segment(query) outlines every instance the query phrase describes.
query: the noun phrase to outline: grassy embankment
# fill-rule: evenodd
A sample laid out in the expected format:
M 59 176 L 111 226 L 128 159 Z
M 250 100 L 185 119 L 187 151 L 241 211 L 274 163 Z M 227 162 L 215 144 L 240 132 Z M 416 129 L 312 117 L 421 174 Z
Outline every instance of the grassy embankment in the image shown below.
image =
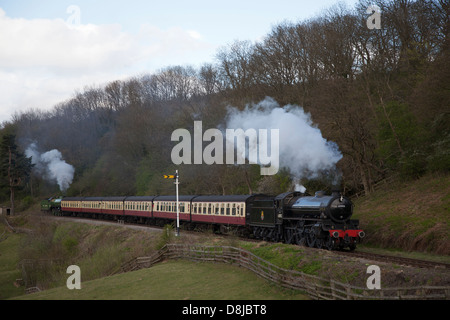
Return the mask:
M 152 255 L 165 241 L 187 242 L 214 242 L 217 237 L 207 234 L 199 238 L 190 239 L 186 236 L 181 239 L 166 238 L 165 233 L 134 230 L 119 226 L 100 226 L 71 222 L 52 222 L 32 215 L 27 218 L 17 219 L 26 222 L 26 226 L 34 230 L 33 234 L 8 234 L 8 238 L 0 243 L 0 299 L 18 298 L 23 299 L 272 299 L 306 299 L 305 295 L 296 291 L 282 289 L 258 277 L 250 271 L 233 266 L 204 263 L 197 264 L 185 261 L 163 263 L 152 268 L 124 274 L 110 275 L 119 269 L 120 265 L 134 257 Z M 18 264 L 24 259 L 40 260 L 42 264 L 25 267 L 30 280 L 38 286 L 47 290 L 31 295 L 24 295 L 24 287 L 18 287 L 14 285 L 15 280 L 24 277 Z M 65 269 L 72 264 L 78 265 L 81 270 L 82 290 L 67 290 L 66 281 L 69 276 Z M 0 224 L 0 234 L 6 228 Z
M 360 219 L 360 225 L 365 231 L 367 236 L 364 242 L 372 246 L 387 248 L 396 248 L 408 251 L 417 251 L 433 253 L 444 255 L 450 255 L 450 175 L 428 175 L 414 181 L 402 182 L 396 182 L 365 197 L 355 200 L 354 218 Z
M 69 290 L 65 287 L 60 287 L 48 290 L 35 294 L 17 297 L 17 299 L 72 300 L 80 299 L 85 300 L 120 299 L 133 300 L 143 299 L 156 300 L 267 300 L 291 300 L 306 299 L 307 297 L 298 292 L 287 290 L 274 286 L 270 283 L 259 278 L 250 271 L 240 268 L 223 264 L 199 263 L 184 261 L 169 261 L 150 268 L 103 278 L 82 283 L 82 290 Z

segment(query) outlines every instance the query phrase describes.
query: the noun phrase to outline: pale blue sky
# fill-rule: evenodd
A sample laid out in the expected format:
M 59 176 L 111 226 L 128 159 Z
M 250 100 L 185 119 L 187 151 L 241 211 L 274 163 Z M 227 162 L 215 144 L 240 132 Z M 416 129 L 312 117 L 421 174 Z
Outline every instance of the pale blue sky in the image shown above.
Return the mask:
M 137 32 L 140 26 L 145 23 L 163 28 L 168 28 L 176 26 L 186 29 L 192 29 L 198 32 L 211 42 L 223 45 L 235 39 L 248 40 L 255 40 L 271 31 L 271 26 L 285 20 L 294 21 L 301 21 L 316 16 L 340 1 L 350 7 L 354 6 L 356 0 L 244 0 L 229 0 L 225 1 L 205 0 L 167 0 L 163 1 L 141 0 L 116 1 L 112 0 L 5 0 L 0 0 L 0 5 L 9 17 L 16 18 L 34 19 L 38 18 L 45 19 L 67 19 L 70 15 L 65 11 L 71 4 L 79 7 L 81 11 L 81 24 L 120 24 L 125 32 Z
M 71 97 L 75 91 L 90 85 L 101 85 L 107 82 L 157 70 L 170 65 L 191 65 L 197 67 L 206 62 L 213 62 L 217 49 L 238 39 L 256 41 L 268 34 L 273 26 L 285 20 L 296 22 L 315 17 L 338 2 L 334 0 L 230 0 L 226 1 L 184 0 L 147 1 L 139 0 L 118 1 L 108 0 L 0 0 L 0 122 L 8 119 L 15 111 L 33 108 L 49 109 L 56 103 Z M 68 28 L 67 23 L 71 16 L 67 10 L 73 4 L 80 9 L 80 27 Z M 339 1 L 353 8 L 357 0 Z

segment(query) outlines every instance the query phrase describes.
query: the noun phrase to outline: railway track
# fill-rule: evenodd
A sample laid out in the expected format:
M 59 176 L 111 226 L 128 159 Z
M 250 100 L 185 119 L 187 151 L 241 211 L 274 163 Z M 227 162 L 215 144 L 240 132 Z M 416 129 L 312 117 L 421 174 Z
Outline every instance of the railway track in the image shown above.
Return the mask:
M 450 264 L 440 262 L 402 257 L 389 255 L 385 255 L 365 252 L 360 252 L 334 251 L 332 252 L 338 255 L 343 255 L 356 258 L 360 258 L 369 260 L 396 264 L 421 268 L 433 268 L 450 269 Z
M 366 260 L 389 263 L 420 268 L 431 268 L 450 269 L 450 264 L 446 263 L 427 260 L 416 259 L 389 255 L 385 255 L 366 252 L 356 251 L 351 252 L 349 251 L 332 251 L 333 254 L 355 258 L 368 259 Z M 77 221 L 97 223 L 104 222 L 108 225 L 120 225 L 131 228 L 144 229 L 152 229 L 155 231 L 162 230 L 163 227 L 133 223 L 122 223 L 118 224 L 117 222 L 102 220 L 81 218 L 77 217 L 67 217 L 53 217 L 59 220 L 69 219 Z M 244 241 L 255 242 L 260 242 L 261 240 L 242 238 Z M 194 231 L 182 230 L 183 233 L 198 234 L 198 231 Z M 325 250 L 323 249 L 319 249 L 306 247 L 307 249 L 314 250 Z M 223 234 L 220 236 L 227 236 L 227 234 Z

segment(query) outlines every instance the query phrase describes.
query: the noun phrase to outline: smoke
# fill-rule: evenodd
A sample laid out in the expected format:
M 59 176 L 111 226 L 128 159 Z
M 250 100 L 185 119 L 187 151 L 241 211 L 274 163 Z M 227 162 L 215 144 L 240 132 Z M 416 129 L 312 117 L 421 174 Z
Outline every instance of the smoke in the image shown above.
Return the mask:
M 292 176 L 296 191 L 300 191 L 304 192 L 307 189 L 299 183 L 302 178 L 317 178 L 325 175 L 336 183 L 340 178 L 340 174 L 336 168 L 336 163 L 343 157 L 336 143 L 327 140 L 322 137 L 322 133 L 312 121 L 309 113 L 305 113 L 302 107 L 295 105 L 288 105 L 281 107 L 274 99 L 267 97 L 262 101 L 255 105 L 249 105 L 242 111 L 229 106 L 227 118 L 227 128 L 257 129 L 279 129 L 279 161 L 280 167 L 288 170 Z
M 62 158 L 61 152 L 55 149 L 41 154 L 37 151 L 38 149 L 36 144 L 32 143 L 25 151 L 26 157 L 32 157 L 32 163 L 35 164 L 35 168 L 46 180 L 54 182 L 58 184 L 61 191 L 65 192 L 73 181 L 74 171 L 75 171 L 73 166 L 65 162 Z

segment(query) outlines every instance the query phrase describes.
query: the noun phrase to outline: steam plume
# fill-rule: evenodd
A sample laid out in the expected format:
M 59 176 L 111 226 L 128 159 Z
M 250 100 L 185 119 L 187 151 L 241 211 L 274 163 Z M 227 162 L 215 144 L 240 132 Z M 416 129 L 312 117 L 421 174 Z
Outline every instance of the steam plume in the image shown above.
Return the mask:
M 60 190 L 64 192 L 69 187 L 73 180 L 74 172 L 74 167 L 64 161 L 62 158 L 61 152 L 55 149 L 41 154 L 37 151 L 37 145 L 33 142 L 25 151 L 26 157 L 32 157 L 32 162 L 35 166 L 36 170 L 47 180 L 51 181 L 55 181 L 59 186 Z
M 228 108 L 227 128 L 258 129 L 279 129 L 279 160 L 280 166 L 288 169 L 293 179 L 296 190 L 304 192 L 307 189 L 299 183 L 301 178 L 316 178 L 321 174 L 333 175 L 335 181 L 340 178 L 336 170 L 336 164 L 342 157 L 337 144 L 322 137 L 322 133 L 312 121 L 309 113 L 305 113 L 302 107 L 295 105 L 287 105 L 281 108 L 280 105 L 273 99 L 269 97 L 255 105 L 248 105 L 242 112 L 233 107 Z

